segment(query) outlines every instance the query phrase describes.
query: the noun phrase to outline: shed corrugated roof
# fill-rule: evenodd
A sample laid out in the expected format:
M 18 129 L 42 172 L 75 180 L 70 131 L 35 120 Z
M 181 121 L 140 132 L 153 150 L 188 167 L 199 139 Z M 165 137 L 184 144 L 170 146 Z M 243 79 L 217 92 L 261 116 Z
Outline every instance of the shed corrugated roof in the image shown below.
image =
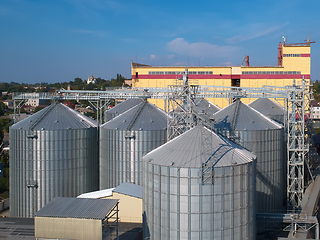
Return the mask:
M 131 196 L 142 199 L 142 186 L 136 184 L 125 182 L 121 184 L 120 185 L 113 189 L 113 192 L 121 193 L 122 194 Z
M 143 99 L 137 98 L 132 98 L 124 101 L 123 102 L 116 105 L 112 108 L 106 111 L 107 114 L 117 114 L 119 115 L 130 109 L 135 106 L 143 102 Z
M 134 122 L 132 126 L 130 130 L 139 131 L 137 130 L 142 130 L 146 131 L 151 130 L 162 130 L 167 128 L 167 114 L 162 110 L 151 104 L 147 102 L 143 102 L 138 105 L 130 109 L 106 123 L 101 126 L 101 128 L 108 129 L 126 130 L 132 121 Z M 134 117 L 138 114 L 135 121 L 134 120 Z
M 56 197 L 35 214 L 35 217 L 44 217 L 67 218 L 73 218 L 94 219 L 98 219 L 103 220 L 110 212 L 116 205 L 119 199 L 94 199 L 82 198 L 60 197 Z
M 204 160 L 207 160 L 216 167 L 229 166 L 233 164 L 243 164 L 251 161 L 256 158 L 254 154 L 246 150 L 241 147 L 217 134 L 203 126 L 196 126 L 196 127 L 184 133 L 161 146 L 153 150 L 143 157 L 143 160 L 159 165 L 178 167 L 201 167 Z M 209 140 L 204 144 L 205 138 Z M 205 151 L 204 148 L 205 145 L 207 146 Z
M 78 196 L 77 198 L 88 198 L 95 199 L 102 198 L 110 196 L 112 196 L 112 192 L 114 188 L 108 188 L 110 189 L 106 189 L 92 192 L 84 193 Z
M 81 129 L 86 128 L 97 127 L 97 122 L 78 112 L 68 107 L 61 103 L 53 103 L 53 104 L 21 121 L 10 127 L 13 129 L 19 129 L 28 130 L 36 121 L 40 121 L 34 126 L 34 130 L 52 130 L 75 129 Z
M 267 98 L 259 98 L 254 101 L 248 104 L 248 106 L 258 111 L 266 116 L 278 115 L 282 115 L 282 117 L 285 113 L 285 109 L 282 106 L 275 102 Z
M 237 102 L 235 102 L 223 109 L 214 114 L 213 117 L 215 119 L 214 126 L 216 128 L 221 128 L 231 130 L 231 127 L 234 117 L 236 117 L 235 126 L 235 130 L 261 130 L 278 129 L 282 128 L 282 125 L 277 123 L 256 110 L 248 106 L 240 101 L 239 103 L 239 107 L 238 111 L 236 110 Z

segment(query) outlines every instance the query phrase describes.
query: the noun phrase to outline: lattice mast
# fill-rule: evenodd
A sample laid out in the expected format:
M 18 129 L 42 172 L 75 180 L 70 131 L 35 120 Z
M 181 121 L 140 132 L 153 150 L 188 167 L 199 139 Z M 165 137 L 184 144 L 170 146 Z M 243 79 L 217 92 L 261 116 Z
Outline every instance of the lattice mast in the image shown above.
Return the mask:
M 300 205 L 302 200 L 306 182 L 306 178 L 305 167 L 308 167 L 309 161 L 308 162 L 309 144 L 307 131 L 305 122 L 308 116 L 310 94 L 309 89 L 303 77 L 301 87 L 293 84 L 293 88 L 288 92 L 287 105 L 288 110 L 287 115 L 288 122 L 287 123 L 287 172 L 287 197 L 289 206 L 287 207 L 290 209 L 297 210 Z
M 194 98 L 198 90 L 198 85 L 189 85 L 188 80 L 188 69 L 185 69 L 182 79 L 178 79 L 183 81 L 181 85 L 169 85 L 167 95 L 167 110 L 168 114 L 167 129 L 167 137 L 168 141 L 190 129 L 196 125 L 196 119 L 193 113 L 192 109 L 192 105 L 194 102 Z

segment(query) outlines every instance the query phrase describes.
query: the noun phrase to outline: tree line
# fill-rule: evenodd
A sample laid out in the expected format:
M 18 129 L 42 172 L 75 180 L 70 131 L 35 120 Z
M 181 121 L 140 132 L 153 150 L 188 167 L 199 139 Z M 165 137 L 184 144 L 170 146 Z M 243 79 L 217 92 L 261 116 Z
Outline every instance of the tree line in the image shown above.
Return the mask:
M 117 74 L 116 78 L 114 78 L 107 80 L 100 78 L 96 78 L 94 83 L 87 84 L 87 81 L 80 78 L 76 78 L 72 81 L 67 82 L 47 83 L 46 82 L 31 84 L 11 82 L 10 83 L 2 82 L 0 84 L 0 92 L 10 92 L 8 93 L 17 92 L 43 92 L 54 91 L 62 88 L 67 89 L 69 85 L 73 90 L 105 90 L 110 87 L 115 87 L 128 86 L 124 84 L 125 78 L 121 74 Z

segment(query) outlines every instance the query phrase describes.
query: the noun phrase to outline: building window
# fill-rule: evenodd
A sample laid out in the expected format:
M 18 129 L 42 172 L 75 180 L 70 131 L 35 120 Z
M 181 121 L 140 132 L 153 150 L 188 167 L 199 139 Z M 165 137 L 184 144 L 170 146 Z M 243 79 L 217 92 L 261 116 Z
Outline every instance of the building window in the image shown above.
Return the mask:
M 290 75 L 301 74 L 301 71 L 257 71 L 259 72 L 255 71 L 242 71 L 242 74 L 247 75 L 251 75 L 251 74 L 255 75 L 259 74 L 260 75 L 266 74 L 271 75 L 269 74 L 273 75 L 286 74 Z
M 301 57 L 301 54 L 284 54 L 284 57 Z
M 185 72 L 175 71 L 149 71 L 148 74 L 151 75 L 181 75 Z M 191 75 L 212 75 L 213 73 L 213 71 L 188 71 L 188 74 Z

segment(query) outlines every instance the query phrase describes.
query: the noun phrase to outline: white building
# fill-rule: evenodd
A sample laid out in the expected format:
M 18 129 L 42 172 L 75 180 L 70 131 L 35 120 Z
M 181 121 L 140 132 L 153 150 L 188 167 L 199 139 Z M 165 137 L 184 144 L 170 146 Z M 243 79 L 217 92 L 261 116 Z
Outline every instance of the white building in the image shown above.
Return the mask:
M 27 105 L 28 105 L 32 107 L 37 107 L 37 106 L 46 104 L 50 101 L 47 99 L 28 99 L 26 103 L 24 104 Z
M 310 111 L 310 115 L 311 119 L 318 120 L 320 120 L 320 102 L 312 102 L 311 105 Z
M 92 76 L 87 79 L 87 84 L 91 84 L 89 83 L 95 84 L 96 83 L 96 79 L 97 78 L 93 77 L 93 75 L 90 75 Z

